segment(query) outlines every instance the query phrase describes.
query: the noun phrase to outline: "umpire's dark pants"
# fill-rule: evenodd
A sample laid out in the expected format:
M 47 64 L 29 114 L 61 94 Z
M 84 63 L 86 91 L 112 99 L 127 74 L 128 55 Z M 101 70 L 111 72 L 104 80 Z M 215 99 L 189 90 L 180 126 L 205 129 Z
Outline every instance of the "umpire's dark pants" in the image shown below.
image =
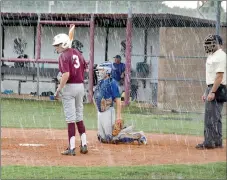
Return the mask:
M 217 102 L 216 100 L 210 101 L 205 100 L 205 109 L 204 126 L 204 130 L 205 144 L 210 145 L 214 144 L 217 145 L 222 145 L 222 120 L 221 122 L 222 117 L 221 112 L 223 108 L 223 103 Z M 206 90 L 206 98 L 210 91 L 212 87 L 208 87 Z

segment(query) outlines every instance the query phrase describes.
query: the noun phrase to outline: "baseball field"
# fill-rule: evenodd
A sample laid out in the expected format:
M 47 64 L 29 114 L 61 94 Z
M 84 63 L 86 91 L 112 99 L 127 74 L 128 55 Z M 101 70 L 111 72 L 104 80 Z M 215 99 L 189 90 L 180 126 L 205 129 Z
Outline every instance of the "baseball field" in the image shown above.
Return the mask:
M 63 156 L 59 153 L 67 147 L 67 131 L 61 102 L 53 101 L 42 101 L 11 99 L 1 99 L 1 179 L 226 179 L 226 115 L 223 116 L 223 126 L 224 148 L 218 148 L 210 150 L 196 150 L 195 145 L 203 141 L 203 114 L 195 113 L 175 113 L 159 111 L 151 108 L 149 109 L 132 105 L 123 109 L 123 117 L 127 124 L 133 124 L 136 130 L 143 130 L 148 138 L 148 145 L 129 144 L 125 145 L 121 144 L 115 145 L 101 144 L 97 141 L 96 132 L 97 126 L 96 111 L 94 106 L 90 104 L 85 104 L 84 115 L 84 119 L 87 130 L 89 153 L 84 155 L 79 153 L 79 139 L 78 132 L 76 132 L 76 156 Z

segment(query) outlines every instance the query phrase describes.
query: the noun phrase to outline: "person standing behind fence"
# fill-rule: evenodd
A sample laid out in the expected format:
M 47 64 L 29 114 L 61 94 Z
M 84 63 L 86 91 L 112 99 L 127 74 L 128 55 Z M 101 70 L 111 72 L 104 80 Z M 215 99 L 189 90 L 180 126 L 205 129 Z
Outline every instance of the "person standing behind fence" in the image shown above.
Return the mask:
M 224 103 L 223 99 L 220 99 L 220 89 L 226 89 L 226 54 L 221 48 L 222 44 L 222 38 L 218 35 L 210 35 L 205 38 L 204 45 L 205 51 L 208 55 L 206 62 L 206 81 L 207 87 L 202 99 L 205 103 L 204 132 L 204 142 L 196 146 L 197 149 L 211 149 L 215 148 L 222 147 L 222 118 L 221 114 L 223 107 L 223 103 Z M 226 91 L 224 94 L 226 97 Z
M 88 153 L 86 137 L 85 128 L 83 121 L 83 107 L 84 85 L 84 72 L 86 68 L 86 63 L 81 53 L 76 49 L 70 48 L 70 40 L 68 34 L 59 34 L 54 37 L 53 44 L 57 53 L 60 53 L 59 60 L 59 69 L 62 74 L 60 80 L 60 84 L 55 93 L 56 98 L 58 98 L 59 94 L 62 94 L 62 99 L 63 107 L 66 119 L 66 122 L 68 126 L 68 137 L 69 145 L 67 149 L 60 154 L 65 155 L 75 155 L 75 136 L 76 132 L 75 127 L 75 121 L 77 126 L 80 136 L 81 141 L 80 152 L 84 154 Z
M 120 92 L 121 94 L 124 89 L 124 85 L 125 69 L 125 64 L 121 62 L 121 56 L 119 55 L 117 55 L 113 58 L 115 58 L 115 62 L 113 63 L 113 67 L 111 77 L 116 81 L 117 81 L 118 84 L 120 89 Z

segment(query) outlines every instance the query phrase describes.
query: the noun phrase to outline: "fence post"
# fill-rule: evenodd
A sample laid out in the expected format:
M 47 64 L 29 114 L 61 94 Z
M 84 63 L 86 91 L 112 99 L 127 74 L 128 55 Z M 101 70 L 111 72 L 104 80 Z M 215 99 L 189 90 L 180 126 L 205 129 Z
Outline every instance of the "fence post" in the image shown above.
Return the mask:
M 40 71 L 39 66 L 38 59 L 40 59 L 41 51 L 41 30 L 40 17 L 40 13 L 38 16 L 37 28 L 36 39 L 36 57 L 35 57 L 37 65 L 37 96 L 38 100 L 40 98 L 39 87 L 39 85 Z
M 125 97 L 124 101 L 125 105 L 129 105 L 130 103 L 130 88 L 131 82 L 130 84 L 131 76 L 131 55 L 132 39 L 132 11 L 130 6 L 127 20 L 126 35 L 126 63 L 125 78 L 124 82 L 125 90 Z
M 221 8 L 221 1 L 220 1 L 215 2 L 217 3 L 216 14 L 216 34 L 219 35 L 220 33 L 220 22 Z
M 0 20 L 0 107 L 1 105 L 1 93 L 2 79 L 1 69 L 2 65 L 2 25 L 3 27 L 2 23 L 1 8 L 1 2 L 3 1 L 0 1 L 0 17 L 1 15 Z M 0 120 L 1 118 L 1 107 L 0 109 Z
M 93 74 L 94 58 L 94 30 L 95 26 L 94 21 L 94 14 L 91 15 L 90 26 L 90 55 L 89 70 L 89 102 L 92 103 L 93 91 Z

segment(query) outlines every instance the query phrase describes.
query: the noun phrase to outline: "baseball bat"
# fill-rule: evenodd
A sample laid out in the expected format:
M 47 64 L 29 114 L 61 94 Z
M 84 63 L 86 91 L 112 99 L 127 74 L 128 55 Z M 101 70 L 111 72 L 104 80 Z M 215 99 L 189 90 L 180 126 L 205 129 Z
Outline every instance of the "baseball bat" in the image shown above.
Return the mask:
M 70 49 L 71 47 L 74 36 L 75 30 L 75 25 L 73 24 L 71 24 L 69 30 L 69 36 L 71 44 L 70 45 Z

